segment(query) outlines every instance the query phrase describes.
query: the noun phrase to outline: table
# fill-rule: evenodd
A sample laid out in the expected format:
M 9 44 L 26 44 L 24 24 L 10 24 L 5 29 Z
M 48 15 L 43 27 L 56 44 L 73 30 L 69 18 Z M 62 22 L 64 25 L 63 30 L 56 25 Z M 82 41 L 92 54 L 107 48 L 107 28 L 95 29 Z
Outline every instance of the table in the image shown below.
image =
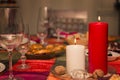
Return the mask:
M 21 55 L 19 54 L 17 53 L 19 52 L 14 52 L 13 57 L 13 65 L 14 75 L 18 77 L 22 77 L 26 80 L 35 80 L 33 79 L 38 80 L 48 80 L 46 79 L 51 80 L 60 80 L 54 77 L 54 76 L 50 74 L 50 71 L 54 69 L 56 66 L 61 65 L 65 66 L 66 64 L 65 60 L 66 60 L 65 54 L 59 57 L 47 60 L 27 60 L 26 62 L 31 65 L 33 66 L 31 68 L 27 70 L 23 70 L 21 71 L 17 69 L 16 68 L 17 65 L 21 63 L 21 61 L 19 59 Z M 8 61 L 7 53 L 5 52 L 1 53 L 3 52 L 0 52 L 0 62 L 4 63 L 6 66 L 6 70 L 2 73 L 0 73 L 0 80 L 6 76 L 8 76 L 8 72 L 7 71 L 8 67 L 8 63 L 7 59 Z M 120 74 L 120 67 L 119 69 L 120 63 L 120 59 L 119 59 L 115 61 L 108 62 L 109 70 L 113 70 L 109 72 L 113 72 L 112 73 L 116 72 Z M 51 43 L 53 44 L 52 41 Z
M 25 62 L 31 66 L 30 68 L 25 70 L 21 70 L 17 69 L 17 66 L 22 63 L 21 62 L 19 59 L 20 58 L 20 54 L 16 52 L 17 53 L 13 53 L 13 72 L 14 70 L 13 74 L 17 77 L 21 77 L 25 79 L 26 80 L 35 80 L 33 79 L 40 80 L 46 80 L 48 75 L 49 75 L 49 73 L 51 69 L 51 68 L 55 62 L 55 61 L 54 57 L 53 59 L 45 60 L 28 60 Z M 5 52 L 1 53 L 0 54 L 0 60 L 1 58 L 0 62 L 3 62 L 6 66 L 6 70 L 2 73 L 0 75 L 0 80 L 1 80 L 5 77 L 8 76 L 8 70 L 7 72 L 8 66 L 8 64 L 7 53 Z
M 27 63 L 32 65 L 34 64 L 34 66 L 32 66 L 32 68 L 28 70 L 25 70 L 21 71 L 16 69 L 17 65 L 21 63 L 21 62 L 20 60 L 16 61 L 16 60 L 20 58 L 17 56 L 21 56 L 20 55 L 15 53 L 13 56 L 14 57 L 15 57 L 13 61 L 14 63 L 13 67 L 15 76 L 19 77 L 23 77 L 25 80 L 34 80 L 36 77 L 36 80 L 47 80 L 48 77 L 48 80 L 59 80 L 56 78 L 51 74 L 49 74 L 51 69 L 52 71 L 56 66 L 61 65 L 65 66 L 66 62 L 65 61 L 66 59 L 65 54 L 59 57 L 47 60 L 27 60 Z M 120 74 L 120 67 L 119 69 L 120 63 L 120 59 L 119 59 L 115 61 L 108 62 L 109 68 L 109 69 L 113 71 L 110 72 L 114 73 L 116 70 L 118 74 L 119 72 Z M 4 72 L 6 73 L 0 75 L 0 79 L 1 79 L 6 76 L 8 76 L 8 72 Z M 4 56 L 2 53 L 2 58 L 7 55 L 6 54 L 5 52 Z M 5 65 L 7 62 L 4 61 Z M 0 56 L 1 58 L 1 54 Z

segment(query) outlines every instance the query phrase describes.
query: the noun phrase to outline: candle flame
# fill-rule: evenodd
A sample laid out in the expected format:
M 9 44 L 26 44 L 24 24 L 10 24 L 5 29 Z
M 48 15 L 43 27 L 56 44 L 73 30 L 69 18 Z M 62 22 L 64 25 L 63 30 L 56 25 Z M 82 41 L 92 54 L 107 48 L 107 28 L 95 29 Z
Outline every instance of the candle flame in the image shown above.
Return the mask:
M 98 21 L 101 21 L 101 17 L 99 15 L 98 17 Z
M 76 45 L 76 37 L 74 40 L 74 44 Z

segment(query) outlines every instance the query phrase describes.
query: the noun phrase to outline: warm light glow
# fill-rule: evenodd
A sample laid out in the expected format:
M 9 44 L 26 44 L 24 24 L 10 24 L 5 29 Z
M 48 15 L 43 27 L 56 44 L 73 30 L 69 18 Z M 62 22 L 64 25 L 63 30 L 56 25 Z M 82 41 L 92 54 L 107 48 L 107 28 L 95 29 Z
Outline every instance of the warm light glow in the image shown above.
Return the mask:
M 45 11 L 47 11 L 47 7 L 46 6 L 44 7 Z
M 7 38 L 9 39 L 7 40 L 12 40 L 13 39 L 13 35 L 9 35 Z
M 74 44 L 76 45 L 76 37 L 74 40 Z
M 101 17 L 99 15 L 98 17 L 98 21 L 101 21 Z
M 47 17 L 47 11 L 48 9 L 46 5 L 44 8 L 45 13 L 44 11 L 45 17 L 46 19 Z

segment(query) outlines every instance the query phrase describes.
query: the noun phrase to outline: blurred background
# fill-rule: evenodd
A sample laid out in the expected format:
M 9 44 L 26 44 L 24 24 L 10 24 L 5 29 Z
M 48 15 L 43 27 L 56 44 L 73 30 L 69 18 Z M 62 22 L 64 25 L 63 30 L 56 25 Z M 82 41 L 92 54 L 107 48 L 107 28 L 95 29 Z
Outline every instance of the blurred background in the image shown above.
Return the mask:
M 66 31 L 71 31 L 86 32 L 88 28 L 88 24 L 91 22 L 97 21 L 98 20 L 98 16 L 101 16 L 101 21 L 107 22 L 109 25 L 109 35 L 117 36 L 120 35 L 120 9 L 119 11 L 120 5 L 118 4 L 120 4 L 119 0 L 0 0 L 0 3 L 3 4 L 5 3 L 5 1 L 9 4 L 15 4 L 15 6 L 19 6 L 18 7 L 22 13 L 23 20 L 25 24 L 29 24 L 30 28 L 30 34 L 36 34 L 37 30 L 38 23 L 40 20 L 41 24 L 45 23 L 49 24 L 47 25 L 54 28 L 59 27 Z

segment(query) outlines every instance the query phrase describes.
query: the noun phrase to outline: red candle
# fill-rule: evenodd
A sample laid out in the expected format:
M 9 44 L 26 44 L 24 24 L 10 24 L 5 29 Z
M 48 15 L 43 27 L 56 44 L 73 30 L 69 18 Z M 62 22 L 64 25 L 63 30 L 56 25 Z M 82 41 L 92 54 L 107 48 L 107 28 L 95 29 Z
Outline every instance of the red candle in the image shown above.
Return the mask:
M 107 71 L 107 54 L 108 40 L 108 24 L 105 22 L 101 22 L 97 21 L 99 22 L 93 22 L 89 24 L 89 40 L 88 44 L 89 54 L 89 58 L 88 56 L 89 60 L 89 72 L 92 73 L 97 69 L 99 69 L 103 70 L 106 75 Z

